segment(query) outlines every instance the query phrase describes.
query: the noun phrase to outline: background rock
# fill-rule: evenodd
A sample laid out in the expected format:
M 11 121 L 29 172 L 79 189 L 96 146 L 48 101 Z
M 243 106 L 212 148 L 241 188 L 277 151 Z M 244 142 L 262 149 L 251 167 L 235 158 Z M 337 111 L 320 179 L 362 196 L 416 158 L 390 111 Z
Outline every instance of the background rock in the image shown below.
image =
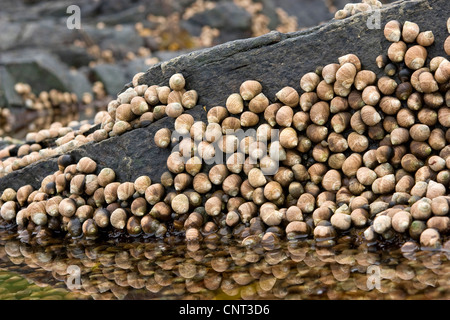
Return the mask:
M 37 94 L 42 91 L 52 89 L 73 92 L 72 83 L 69 78 L 70 71 L 68 67 L 60 61 L 58 57 L 44 50 L 32 49 L 27 50 L 11 51 L 2 54 L 0 58 L 0 66 L 3 66 L 10 76 L 13 83 L 22 82 L 26 82 L 31 86 L 33 91 Z M 83 81 L 87 84 L 89 80 L 79 78 L 78 81 Z
M 203 26 L 208 26 L 212 28 L 216 28 L 220 30 L 219 41 L 224 42 L 241 38 L 247 38 L 251 36 L 251 14 L 244 9 L 231 2 L 219 2 L 214 8 L 198 13 L 187 20 L 182 22 L 182 26 L 187 29 L 189 33 L 195 36 L 200 36 Z
M 92 68 L 92 73 L 96 80 L 102 81 L 108 94 L 113 94 L 119 91 L 123 84 L 126 79 L 123 70 L 119 66 L 111 64 L 99 64 Z

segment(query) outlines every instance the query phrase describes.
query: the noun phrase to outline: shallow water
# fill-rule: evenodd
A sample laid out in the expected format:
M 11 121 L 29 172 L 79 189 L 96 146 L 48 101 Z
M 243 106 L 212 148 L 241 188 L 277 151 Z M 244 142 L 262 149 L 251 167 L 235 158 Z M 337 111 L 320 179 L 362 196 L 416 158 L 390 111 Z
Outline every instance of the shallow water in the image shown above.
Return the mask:
M 314 242 L 306 240 L 286 243 L 274 248 L 265 248 L 258 244 L 246 247 L 235 243 L 186 244 L 180 240 L 165 241 L 132 242 L 73 240 L 54 240 L 31 244 L 22 242 L 12 233 L 3 230 L 0 235 L 0 299 L 51 299 L 55 300 L 72 299 L 193 299 L 197 300 L 226 299 L 256 300 L 261 299 L 304 299 L 308 300 L 325 299 L 380 299 L 384 300 L 401 299 L 450 299 L 450 253 L 445 251 L 430 251 L 413 248 L 407 252 L 394 247 L 382 249 L 364 244 L 356 247 L 344 238 L 331 248 L 315 247 Z

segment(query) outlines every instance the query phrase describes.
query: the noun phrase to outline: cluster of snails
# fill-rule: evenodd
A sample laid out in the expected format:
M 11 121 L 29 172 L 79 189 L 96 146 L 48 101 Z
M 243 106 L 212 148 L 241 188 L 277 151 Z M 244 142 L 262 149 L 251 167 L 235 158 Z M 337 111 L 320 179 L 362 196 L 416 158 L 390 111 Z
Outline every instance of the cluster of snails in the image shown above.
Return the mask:
M 2 205 L 0 211 L 2 219 L 8 222 L 15 222 L 20 230 L 27 230 L 43 234 L 54 232 L 63 232 L 72 237 L 83 235 L 87 237 L 96 237 L 101 230 L 107 230 L 111 226 L 117 229 L 122 229 L 126 226 L 129 234 L 140 234 L 140 221 L 147 209 L 147 204 L 144 196 L 151 185 L 151 179 L 145 176 L 139 178 L 133 183 L 123 183 L 115 182 L 115 172 L 109 168 L 97 169 L 97 163 L 88 157 L 82 158 L 76 163 L 71 155 L 63 155 L 58 158 L 58 171 L 42 179 L 40 188 L 36 190 L 30 185 L 23 186 L 16 191 L 10 188 L 5 189 L 1 197 Z M 127 215 L 133 216 L 128 219 Z
M 93 125 L 88 120 L 78 121 L 75 120 L 70 122 L 65 126 L 59 121 L 51 123 L 49 127 L 35 132 L 28 132 L 25 138 L 25 142 L 19 140 L 10 142 L 0 150 L 0 178 L 12 172 L 23 168 L 42 159 L 46 159 L 66 153 L 94 140 L 93 134 L 89 131 Z M 99 111 L 94 118 L 94 125 L 99 124 L 106 111 Z
M 424 246 L 439 247 L 441 235 L 447 234 L 450 229 L 449 207 L 450 159 L 450 62 L 444 57 L 428 57 L 427 48 L 435 43 L 433 31 L 421 31 L 419 26 L 414 22 L 406 21 L 402 24 L 398 21 L 392 20 L 385 25 L 384 36 L 391 43 L 386 54 L 377 57 L 376 62 L 379 68 L 384 68 L 385 75 L 379 79 L 377 84 L 379 92 L 384 95 L 378 102 L 383 116 L 382 127 L 389 132 L 389 136 L 382 138 L 372 158 L 379 160 L 380 156 L 396 166 L 384 177 L 392 195 L 389 201 L 395 204 L 392 208 L 378 208 L 371 227 L 366 230 L 364 234 L 366 239 L 371 240 L 378 234 L 407 233 L 414 239 L 419 239 Z M 449 36 L 444 45 L 444 51 L 450 55 Z M 391 77 L 398 74 L 399 84 Z M 450 33 L 450 18 L 446 24 Z M 364 122 L 364 115 L 361 108 L 361 118 Z M 371 207 L 377 205 L 372 202 Z
M 334 18 L 338 20 L 344 19 L 354 15 L 361 12 L 372 12 L 373 10 L 377 10 L 381 8 L 383 4 L 380 1 L 376 0 L 363 0 L 359 3 L 347 3 L 344 7 L 343 9 L 336 11 Z
M 28 133 L 23 144 L 12 143 L 0 150 L 0 178 L 11 172 L 22 168 L 41 159 L 45 159 L 66 153 L 90 142 L 99 142 L 112 136 L 120 135 L 132 129 L 147 125 L 165 116 L 176 117 L 188 109 L 193 108 L 197 103 L 198 95 L 195 90 L 184 90 L 185 80 L 181 74 L 177 74 L 172 77 L 169 86 L 155 86 L 139 85 L 138 81 L 143 73 L 136 73 L 132 81 L 134 86 L 119 94 L 117 98 L 108 103 L 107 111 L 101 111 L 96 114 L 93 125 L 88 122 L 82 123 L 74 121 L 65 126 L 58 122 L 52 123 L 49 128 Z M 16 89 L 21 93 L 32 92 L 30 87 L 21 83 Z M 97 124 L 102 125 L 92 133 L 90 129 Z M 45 147 L 42 146 L 45 141 Z
M 275 243 L 284 238 L 291 240 L 313 236 L 319 246 L 332 246 L 339 235 L 360 230 L 367 241 L 409 237 L 428 247 L 438 247 L 450 228 L 449 208 L 450 158 L 450 63 L 445 57 L 433 57 L 428 63 L 426 47 L 435 41 L 431 31 L 420 32 L 418 25 L 412 22 L 391 21 L 385 25 L 384 34 L 391 43 L 387 55 L 379 55 L 377 65 L 385 70 L 385 75 L 378 79 L 373 71 L 363 69 L 359 58 L 353 54 L 342 55 L 338 61 L 303 75 L 300 80 L 301 93 L 289 86 L 280 89 L 271 103 L 259 81 L 247 80 L 219 106 L 208 108 L 207 123 L 195 119 L 184 111 L 197 105 L 197 91 L 185 89 L 186 81 L 180 72 L 171 76 L 168 87 L 140 84 L 142 73 L 135 74 L 133 86 L 120 94 L 97 119 L 102 127 L 87 136 L 97 142 L 167 116 L 174 119 L 174 132 L 167 128 L 159 129 L 153 137 L 159 148 L 172 148 L 172 153 L 167 159 L 167 170 L 156 184 L 148 177 L 142 177 L 134 182 L 116 182 L 114 171 L 106 168 L 97 173 L 95 161 L 84 157 L 75 165 L 69 155 L 60 156 L 60 171 L 44 179 L 39 190 L 33 190 L 28 186 L 3 192 L 2 218 L 9 221 L 16 219 L 18 226 L 36 225 L 61 228 L 73 236 L 96 236 L 102 228 L 125 229 L 129 235 L 148 234 L 163 238 L 168 231 L 183 234 L 187 241 L 210 240 L 226 237 L 241 239 L 246 246 L 258 242 Z M 61 152 L 62 147 L 77 140 L 71 140 L 59 146 Z M 47 203 L 53 204 L 51 211 L 47 212 Z M 252 129 L 249 134 L 241 135 L 242 131 Z
M 55 89 L 48 91 L 42 91 L 37 95 L 33 93 L 30 84 L 20 82 L 15 84 L 14 88 L 16 92 L 20 95 L 24 102 L 25 107 L 31 109 L 35 110 L 52 109 L 60 106 L 61 105 L 70 105 L 75 104 L 79 101 L 75 93 L 63 92 Z
M 43 127 L 48 126 L 51 119 L 64 116 L 68 122 L 75 117 L 78 109 L 78 98 L 74 93 L 64 92 L 54 89 L 47 91 L 43 91 L 36 95 L 29 84 L 19 82 L 15 84 L 14 88 L 17 94 L 20 96 L 21 102 L 25 109 L 20 118 L 8 108 L 0 108 L 0 135 L 4 136 L 13 133 L 25 126 L 27 130 L 34 130 L 38 127 Z M 34 118 L 31 122 L 28 120 Z
M 196 90 L 185 90 L 185 78 L 180 74 L 176 74 L 172 76 L 169 82 L 169 86 L 165 86 L 138 84 L 143 72 L 135 74 L 132 81 L 133 86 L 118 95 L 116 99 L 109 102 L 107 109 L 107 113 L 102 119 L 101 124 L 101 128 L 97 130 L 93 134 L 95 141 L 99 142 L 112 136 L 120 135 L 132 129 L 147 125 L 163 117 L 167 116 L 175 118 L 181 115 L 185 109 L 191 109 L 197 104 L 198 96 Z
M 195 121 L 192 116 L 185 114 L 178 116 L 175 122 L 175 131 L 180 135 L 188 133 L 178 145 L 171 143 L 172 132 L 164 127 L 155 134 L 155 144 L 163 148 L 171 147 L 175 151 L 167 158 L 167 167 L 175 177 L 170 181 L 179 193 L 191 188 L 207 197 L 203 208 L 219 234 L 226 234 L 229 228 L 244 241 L 274 241 L 283 236 L 292 239 L 312 235 L 322 245 L 333 245 L 336 235 L 350 231 L 351 227 L 365 228 L 364 236 L 369 242 L 378 238 L 389 240 L 405 234 L 428 247 L 440 247 L 441 234 L 445 236 L 450 229 L 448 185 L 450 181 L 450 133 L 449 82 L 450 76 L 448 60 L 438 56 L 430 61 L 435 67 L 426 68 L 426 47 L 434 42 L 431 31 L 420 32 L 416 23 L 407 22 L 402 26 L 398 22 L 390 21 L 384 30 L 387 39 L 393 42 L 386 57 L 386 75 L 378 79 L 374 72 L 362 69 L 360 59 L 354 53 L 340 57 L 338 62 L 306 74 L 300 79 L 301 95 L 292 87 L 282 88 L 276 95 L 276 102 L 272 104 L 262 91 L 262 86 L 258 81 L 248 80 L 242 83 L 239 93 L 230 94 L 224 106 L 215 106 L 208 111 L 208 122 Z M 202 164 L 215 158 L 217 153 L 227 154 L 225 162 L 214 165 L 208 173 L 202 172 Z M 201 238 L 205 227 L 190 225 L 186 232 L 187 240 Z M 257 127 L 254 135 L 239 139 L 236 132 L 247 127 Z M 399 28 L 401 40 L 395 38 L 390 30 L 393 23 Z M 191 211 L 187 195 L 181 213 Z M 393 77 L 397 72 L 391 73 L 395 68 L 402 68 L 398 72 L 400 85 Z M 280 130 L 276 140 L 271 140 L 274 129 Z M 267 123 L 260 124 L 262 116 Z
M 92 87 L 94 95 L 85 92 L 80 103 L 75 93 L 61 92 L 55 89 L 48 91 L 42 91 L 37 95 L 32 92 L 31 86 L 25 83 L 16 83 L 15 88 L 16 92 L 22 97 L 24 105 L 32 111 L 25 111 L 25 120 L 27 112 L 38 112 L 30 116 L 33 120 L 26 125 L 28 130 L 24 139 L 15 139 L 8 136 L 4 136 L 5 145 L 0 151 L 0 177 L 25 167 L 39 160 L 48 158 L 65 153 L 94 140 L 93 134 L 88 131 L 100 122 L 107 112 L 101 102 L 107 97 L 102 82 L 96 81 Z M 0 135 L 13 131 L 11 124 L 21 122 L 8 108 L 0 110 Z M 98 111 L 92 121 L 86 120 L 78 120 L 80 112 L 89 113 L 93 110 Z

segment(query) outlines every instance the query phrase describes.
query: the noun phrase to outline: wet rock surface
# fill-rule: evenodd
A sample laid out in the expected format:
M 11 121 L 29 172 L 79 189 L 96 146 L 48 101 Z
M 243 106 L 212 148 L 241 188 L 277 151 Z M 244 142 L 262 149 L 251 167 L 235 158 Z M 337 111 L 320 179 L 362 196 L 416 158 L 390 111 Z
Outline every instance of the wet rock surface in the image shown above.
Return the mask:
M 85 241 L 62 242 L 58 240 L 44 241 L 39 244 L 23 242 L 0 234 L 0 267 L 13 271 L 22 277 L 0 272 L 0 281 L 4 281 L 0 294 L 1 299 L 69 299 L 126 300 L 135 299 L 158 300 L 203 300 L 207 299 L 270 300 L 325 300 L 369 299 L 384 300 L 402 300 L 406 298 L 414 300 L 446 299 L 450 284 L 447 275 L 449 271 L 449 254 L 444 252 L 422 251 L 417 248 L 408 248 L 378 251 L 369 246 L 352 247 L 344 240 L 332 248 L 316 248 L 307 242 L 289 243 L 277 248 L 266 248 L 262 245 L 246 246 L 234 243 L 208 243 L 201 245 L 186 245 L 176 240 L 139 243 L 110 241 L 101 243 Z M 73 281 L 73 274 L 69 272 L 69 267 L 80 271 L 81 278 L 77 287 Z

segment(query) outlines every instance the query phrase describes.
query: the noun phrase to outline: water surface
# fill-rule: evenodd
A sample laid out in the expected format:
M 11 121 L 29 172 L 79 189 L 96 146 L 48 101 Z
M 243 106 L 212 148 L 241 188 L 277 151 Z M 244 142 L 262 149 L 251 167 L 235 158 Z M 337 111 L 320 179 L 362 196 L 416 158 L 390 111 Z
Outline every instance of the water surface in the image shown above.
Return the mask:
M 356 246 L 344 238 L 331 248 L 316 247 L 314 242 L 307 240 L 288 242 L 269 248 L 257 243 L 247 247 L 233 241 L 187 245 L 183 240 L 134 242 L 53 239 L 33 244 L 23 242 L 13 233 L 2 231 L 0 235 L 0 299 L 50 299 L 54 300 L 73 299 L 165 299 L 193 299 L 197 300 L 228 299 L 259 300 L 298 299 L 314 300 L 319 299 L 380 299 L 384 300 L 401 299 L 450 299 L 450 253 L 443 250 L 433 251 L 416 248 L 405 250 L 393 247 L 381 248 L 364 244 Z

